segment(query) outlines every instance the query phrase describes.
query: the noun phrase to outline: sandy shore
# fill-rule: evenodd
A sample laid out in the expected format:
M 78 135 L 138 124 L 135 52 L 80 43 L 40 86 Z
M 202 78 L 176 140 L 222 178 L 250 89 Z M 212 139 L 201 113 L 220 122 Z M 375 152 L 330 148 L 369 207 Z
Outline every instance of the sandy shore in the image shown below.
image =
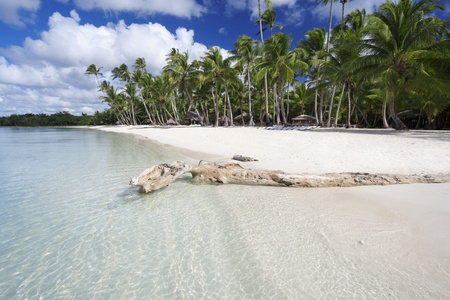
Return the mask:
M 298 225 L 298 216 L 304 214 L 305 207 L 313 207 L 325 215 L 330 214 L 337 218 L 327 221 L 327 239 L 336 249 L 340 249 L 352 257 L 352 261 L 361 261 L 372 273 L 388 264 L 399 272 L 402 283 L 413 277 L 420 278 L 431 289 L 450 297 L 448 285 L 450 278 L 450 234 L 448 230 L 450 223 L 450 183 L 439 184 L 419 184 L 388 186 L 370 186 L 351 188 L 299 189 L 280 189 L 276 196 L 267 195 L 270 204 L 277 199 L 284 199 L 273 207 L 277 217 L 283 207 L 283 213 L 300 211 L 298 215 L 294 214 L 290 220 L 288 228 Z M 168 145 L 179 147 L 183 154 L 192 159 L 191 163 L 203 159 L 219 161 L 231 161 L 232 156 L 238 154 L 255 158 L 258 162 L 242 163 L 244 167 L 282 170 L 291 173 L 317 173 L 353 171 L 377 173 L 418 174 L 450 174 L 450 131 L 412 131 L 340 129 L 317 129 L 306 131 L 282 131 L 251 128 L 153 127 L 93 127 L 99 130 L 137 135 Z M 280 228 L 284 228 L 285 219 L 270 218 Z M 417 298 L 430 299 L 434 297 L 416 294 Z M 285 237 L 280 231 L 275 235 Z
M 402 132 L 391 130 L 349 129 L 319 129 L 300 131 L 266 130 L 261 128 L 235 127 L 230 128 L 192 127 L 124 127 L 120 126 L 110 127 L 94 127 L 100 130 L 139 135 L 161 143 L 197 152 L 192 154 L 194 158 L 203 159 L 213 159 L 223 161 L 231 161 L 232 156 L 238 154 L 255 158 L 257 162 L 245 163 L 245 167 L 254 168 L 281 170 L 290 173 L 362 172 L 408 174 L 427 174 L 450 173 L 450 132 L 444 131 L 412 131 Z

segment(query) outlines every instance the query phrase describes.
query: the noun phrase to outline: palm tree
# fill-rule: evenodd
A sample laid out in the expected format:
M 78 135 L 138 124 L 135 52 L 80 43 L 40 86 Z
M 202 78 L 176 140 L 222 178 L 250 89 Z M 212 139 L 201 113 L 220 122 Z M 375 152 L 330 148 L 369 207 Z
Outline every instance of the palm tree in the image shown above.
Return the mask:
M 144 73 L 146 73 L 146 63 L 145 58 L 137 58 L 135 61 L 134 65 L 133 63 L 133 68 L 136 70 L 140 70 Z
M 345 5 L 346 3 L 352 1 L 350 0 L 340 0 L 340 2 L 342 5 L 342 11 L 341 26 L 341 30 L 344 31 L 344 11 Z
M 121 94 L 117 93 L 117 89 L 110 85 L 106 84 L 104 84 L 104 95 L 99 97 L 104 100 L 101 102 L 107 102 L 112 109 L 115 113 L 117 118 L 120 123 L 128 125 L 130 124 L 126 117 L 123 115 L 122 111 L 119 106 L 120 99 L 120 95 Z M 107 81 L 103 81 L 102 83 L 106 82 Z
M 434 0 L 422 0 L 414 3 L 410 0 L 401 0 L 397 3 L 388 1 L 380 7 L 380 11 L 369 16 L 368 24 L 365 29 L 368 38 L 361 43 L 362 48 L 367 54 L 354 61 L 350 68 L 355 72 L 363 74 L 378 74 L 382 75 L 386 96 L 386 101 L 389 102 L 390 115 L 394 122 L 396 129 L 406 129 L 405 125 L 397 116 L 395 110 L 395 100 L 400 94 L 404 83 L 417 76 L 430 77 L 430 73 L 426 74 L 423 63 L 427 58 L 435 55 L 437 50 L 433 48 L 440 30 L 444 27 L 444 22 L 435 17 L 428 17 L 434 10 L 445 8 Z M 448 64 L 448 53 L 447 58 L 443 57 L 439 61 Z
M 269 110 L 268 95 L 268 91 L 267 74 L 265 74 L 264 77 L 265 97 L 265 119 L 267 120 L 269 117 L 269 113 L 268 108 Z M 261 45 L 265 44 L 264 43 L 263 32 L 262 23 L 263 21 L 262 20 L 261 9 L 260 0 L 258 0 L 258 6 L 259 18 L 257 22 L 259 23 L 260 31 L 259 31 L 261 38 Z M 272 2 L 269 0 L 265 0 L 265 4 L 266 3 L 268 7 L 273 6 Z
M 135 110 L 135 100 L 137 96 L 137 92 L 138 92 L 136 84 L 130 82 L 126 84 L 124 89 L 123 91 L 124 93 L 128 98 L 130 100 L 132 113 L 132 125 L 137 125 Z
M 262 30 L 261 34 L 268 28 L 270 28 L 270 36 L 274 35 L 273 34 L 273 28 L 275 27 L 281 30 L 283 29 L 283 26 L 275 24 L 277 15 L 276 11 L 273 9 L 273 5 L 272 1 L 268 0 L 264 2 L 268 5 L 268 7 L 263 13 L 260 17 L 260 20 L 258 20 L 261 26 L 261 30 Z M 262 26 L 267 26 L 263 29 Z M 258 31 L 257 35 L 261 33 Z
M 103 74 L 100 72 L 103 67 L 97 68 L 95 64 L 91 64 L 86 70 L 85 75 L 95 75 L 96 79 L 97 85 L 99 85 L 98 80 L 98 76 L 102 76 Z
M 163 73 L 160 75 L 155 77 L 151 86 L 150 89 L 154 98 L 159 102 L 160 106 L 165 114 L 167 115 L 166 120 L 162 119 L 161 122 L 167 122 L 169 117 L 177 123 L 178 123 L 177 119 L 171 114 L 165 106 L 169 98 L 173 91 L 174 87 L 170 82 L 168 73 Z
M 322 104 L 318 114 L 317 103 L 319 84 L 320 79 L 322 76 L 321 67 L 324 62 L 324 58 L 327 56 L 327 52 L 325 50 L 325 28 L 315 28 L 311 31 L 308 31 L 305 35 L 306 39 L 302 40 L 298 43 L 297 49 L 306 52 L 306 58 L 309 62 L 315 74 L 315 99 L 314 101 L 315 105 L 314 114 L 315 112 L 316 123 L 320 121 L 319 115 L 322 116 Z
M 238 41 L 234 43 L 235 50 L 231 50 L 230 52 L 235 55 L 232 59 L 238 60 L 235 66 L 239 67 L 245 65 L 246 69 L 247 76 L 248 92 L 249 114 L 250 117 L 249 126 L 254 126 L 253 114 L 252 111 L 251 86 L 250 71 L 250 67 L 254 60 L 254 56 L 255 52 L 253 46 L 255 42 L 248 36 L 244 35 L 239 37 Z
M 329 3 L 330 3 L 330 7 L 329 24 L 328 28 L 327 41 L 326 52 L 329 52 L 330 38 L 331 28 L 332 20 L 333 2 L 338 1 L 336 0 L 314 0 L 315 3 L 319 2 L 320 3 L 324 6 L 325 6 Z
M 285 116 L 283 93 L 285 84 L 293 81 L 298 70 L 304 70 L 309 68 L 308 64 L 300 60 L 296 51 L 290 51 L 291 42 L 287 35 L 283 33 L 277 33 L 265 42 L 262 51 L 262 60 L 257 66 L 260 70 L 257 76 L 261 78 L 263 74 L 271 74 L 273 79 L 278 85 L 278 99 L 281 99 L 281 112 L 282 122 L 286 124 L 287 120 L 286 115 Z M 274 95 L 276 92 L 274 89 Z
M 200 123 L 203 127 L 203 121 L 201 116 L 198 110 L 196 105 L 193 100 L 191 91 L 191 83 L 198 78 L 196 63 L 189 63 L 189 55 L 187 51 L 183 53 L 179 53 L 178 49 L 172 48 L 168 55 L 166 57 L 167 65 L 163 68 L 165 72 L 169 74 L 169 79 L 172 84 L 179 85 L 179 89 L 184 92 L 188 97 L 189 101 L 189 105 L 188 112 L 192 106 L 199 117 Z
M 230 116 L 231 126 L 233 123 L 232 112 L 230 99 L 229 99 L 227 82 L 232 77 L 236 76 L 235 71 L 231 67 L 231 58 L 224 59 L 221 53 L 219 48 L 215 47 L 211 47 L 205 54 L 202 58 L 203 60 L 202 65 L 204 73 L 203 76 L 205 77 L 203 80 L 213 81 L 215 85 L 215 99 L 214 103 L 215 109 L 215 127 L 218 127 L 219 118 L 218 95 L 218 91 L 219 83 L 223 83 L 225 90 L 225 96 L 224 107 L 228 102 Z M 227 116 L 224 115 L 225 122 L 226 126 L 228 123 Z

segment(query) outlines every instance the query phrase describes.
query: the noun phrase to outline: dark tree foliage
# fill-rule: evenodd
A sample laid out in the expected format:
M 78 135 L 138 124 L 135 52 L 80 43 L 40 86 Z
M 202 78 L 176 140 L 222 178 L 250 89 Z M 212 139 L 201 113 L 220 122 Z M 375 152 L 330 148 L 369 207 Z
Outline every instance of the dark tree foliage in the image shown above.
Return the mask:
M 115 116 L 108 110 L 101 112 L 98 111 L 93 115 L 82 114 L 81 116 L 76 116 L 64 111 L 49 115 L 45 114 L 33 114 L 31 113 L 19 115 L 15 114 L 5 117 L 0 117 L 0 126 L 40 127 L 51 126 L 72 126 L 95 125 L 110 125 L 115 124 Z

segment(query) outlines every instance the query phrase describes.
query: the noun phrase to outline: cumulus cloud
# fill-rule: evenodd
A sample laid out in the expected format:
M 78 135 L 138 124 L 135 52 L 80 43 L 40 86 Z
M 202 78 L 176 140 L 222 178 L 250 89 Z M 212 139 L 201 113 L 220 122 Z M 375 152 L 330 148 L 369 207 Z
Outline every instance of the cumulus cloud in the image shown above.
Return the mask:
M 176 48 L 183 52 L 188 51 L 191 59 L 200 59 L 207 50 L 206 46 L 194 41 L 194 31 L 179 27 L 173 34 L 162 25 L 157 23 L 137 24 L 128 25 L 123 21 L 98 27 L 90 24 L 80 24 L 80 16 L 73 10 L 68 18 L 56 12 L 48 20 L 49 29 L 41 33 L 40 39 L 26 38 L 22 46 L 14 46 L 0 50 L 0 90 L 3 100 L 0 104 L 0 114 L 35 112 L 43 112 L 50 113 L 63 110 L 75 113 L 87 112 L 91 109 L 102 109 L 107 107 L 99 101 L 95 78 L 84 75 L 86 68 L 93 63 L 98 67 L 103 66 L 102 70 L 106 77 L 110 74 L 109 70 L 124 63 L 131 67 L 137 57 L 145 57 L 148 71 L 156 75 L 160 73 L 165 63 L 165 57 L 171 48 Z
M 35 17 L 34 14 L 39 8 L 40 4 L 40 0 L 0 0 L 0 21 L 13 25 L 18 26 L 23 26 L 27 23 L 32 23 Z
M 148 0 L 144 1 L 138 0 L 75 0 L 75 5 L 84 10 L 88 10 L 99 9 L 107 11 L 115 11 L 117 12 L 122 11 L 135 12 L 139 15 L 155 14 L 156 13 L 188 18 L 201 16 L 206 10 L 206 8 L 200 5 L 194 0 Z

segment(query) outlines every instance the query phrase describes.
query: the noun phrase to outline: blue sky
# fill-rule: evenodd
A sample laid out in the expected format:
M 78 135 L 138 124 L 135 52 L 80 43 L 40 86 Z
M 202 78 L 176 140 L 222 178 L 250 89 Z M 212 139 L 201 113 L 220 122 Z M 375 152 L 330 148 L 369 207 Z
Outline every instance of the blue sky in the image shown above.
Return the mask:
M 107 106 L 100 101 L 94 77 L 83 75 L 88 65 L 94 63 L 98 67 L 103 66 L 103 74 L 109 79 L 110 69 L 123 63 L 131 66 L 136 58 L 145 57 L 149 73 L 159 74 L 165 63 L 164 58 L 172 47 L 189 52 L 192 59 L 199 59 L 210 46 L 217 46 L 229 51 L 239 36 L 245 34 L 257 39 L 259 28 L 255 23 L 257 19 L 257 0 L 0 0 L 0 116 L 29 113 L 51 113 L 65 111 L 78 115 L 82 113 L 92 114 L 97 110 L 103 110 Z M 317 27 L 327 27 L 329 8 L 316 4 L 311 0 L 273 0 L 279 24 L 284 26 L 283 32 L 293 35 L 293 44 L 297 44 L 307 31 Z M 346 13 L 364 7 L 369 14 L 385 0 L 355 0 L 346 4 Z M 342 5 L 335 1 L 333 13 L 333 25 L 339 24 Z

